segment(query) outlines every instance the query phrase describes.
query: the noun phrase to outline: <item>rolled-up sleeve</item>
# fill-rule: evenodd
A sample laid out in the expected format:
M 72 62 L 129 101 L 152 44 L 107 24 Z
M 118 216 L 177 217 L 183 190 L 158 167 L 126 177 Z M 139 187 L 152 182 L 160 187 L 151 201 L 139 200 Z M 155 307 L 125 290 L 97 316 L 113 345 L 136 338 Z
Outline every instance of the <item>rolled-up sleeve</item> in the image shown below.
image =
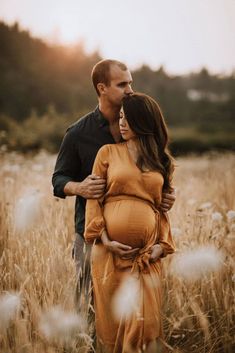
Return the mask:
M 66 196 L 64 192 L 64 188 L 66 184 L 70 181 L 77 181 L 79 173 L 80 167 L 80 161 L 78 147 L 78 143 L 75 144 L 75 138 L 73 130 L 69 129 L 66 133 L 62 142 L 58 155 L 55 166 L 54 172 L 52 178 L 53 192 L 55 197 L 65 198 Z

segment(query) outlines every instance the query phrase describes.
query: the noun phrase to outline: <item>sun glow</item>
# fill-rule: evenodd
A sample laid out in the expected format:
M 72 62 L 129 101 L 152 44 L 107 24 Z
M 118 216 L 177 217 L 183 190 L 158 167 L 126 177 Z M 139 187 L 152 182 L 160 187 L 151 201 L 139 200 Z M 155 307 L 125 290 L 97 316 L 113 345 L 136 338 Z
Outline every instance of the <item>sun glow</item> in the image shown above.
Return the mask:
M 162 1 L 154 0 L 129 0 L 117 2 L 88 0 L 86 2 L 79 0 L 58 1 L 54 0 L 41 0 L 40 5 L 34 0 L 2 0 L 0 7 L 0 18 L 9 22 L 19 21 L 22 27 L 30 30 L 34 35 L 42 37 L 50 42 L 70 45 L 82 41 L 88 52 L 98 49 L 103 57 L 113 57 L 124 61 L 132 68 L 144 63 L 156 68 L 163 64 L 169 72 L 178 73 L 199 69 L 203 66 L 207 66 L 211 71 L 222 72 L 231 72 L 235 67 L 235 42 L 234 38 L 235 28 L 235 1 L 229 0 L 212 0 L 196 1 L 179 0 L 175 2 L 171 0 Z

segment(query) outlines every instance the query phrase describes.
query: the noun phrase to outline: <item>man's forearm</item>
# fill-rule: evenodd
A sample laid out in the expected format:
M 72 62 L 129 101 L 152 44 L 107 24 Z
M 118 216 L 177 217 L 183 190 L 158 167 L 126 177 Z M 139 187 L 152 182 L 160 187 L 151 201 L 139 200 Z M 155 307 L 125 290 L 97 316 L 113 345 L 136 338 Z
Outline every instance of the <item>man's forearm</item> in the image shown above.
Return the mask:
M 82 183 L 78 182 L 69 181 L 69 182 L 65 184 L 64 188 L 64 192 L 66 196 L 73 196 L 80 195 L 80 184 Z
M 106 184 L 106 180 L 96 175 L 88 175 L 83 181 L 79 182 L 70 181 L 66 183 L 63 190 L 66 196 L 73 196 L 77 195 L 81 196 L 86 199 L 92 198 L 93 199 L 97 199 L 101 197 L 103 197 Z

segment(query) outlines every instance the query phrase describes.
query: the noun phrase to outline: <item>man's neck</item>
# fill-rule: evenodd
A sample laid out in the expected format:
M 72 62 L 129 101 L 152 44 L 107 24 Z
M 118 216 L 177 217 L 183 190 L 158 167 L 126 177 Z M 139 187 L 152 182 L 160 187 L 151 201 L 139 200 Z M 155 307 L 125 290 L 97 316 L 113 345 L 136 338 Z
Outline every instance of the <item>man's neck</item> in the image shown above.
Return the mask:
M 114 107 L 110 105 L 104 104 L 101 103 L 103 102 L 99 102 L 99 109 L 104 117 L 109 123 L 110 125 L 117 124 L 119 119 L 119 115 L 120 109 L 119 107 Z

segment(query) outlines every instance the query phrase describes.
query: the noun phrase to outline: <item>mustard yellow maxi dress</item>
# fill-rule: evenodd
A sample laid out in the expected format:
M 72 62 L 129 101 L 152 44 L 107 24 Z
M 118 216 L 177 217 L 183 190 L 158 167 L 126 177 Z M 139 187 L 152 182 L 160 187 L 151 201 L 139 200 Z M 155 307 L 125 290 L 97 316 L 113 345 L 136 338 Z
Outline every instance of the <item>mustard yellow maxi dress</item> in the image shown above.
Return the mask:
M 174 252 L 175 246 L 172 238 L 167 214 L 157 210 L 161 202 L 163 182 L 163 176 L 157 171 L 143 172 L 137 167 L 128 150 L 126 142 L 114 145 L 105 145 L 98 152 L 93 169 L 93 173 L 107 180 L 106 194 L 102 200 L 95 200 L 91 199 L 87 201 L 86 212 L 85 237 L 86 241 L 93 244 L 91 255 L 91 269 L 93 285 L 96 321 L 97 352 L 112 353 L 134 353 L 146 351 L 162 336 L 161 309 L 161 276 L 162 272 L 161 259 L 154 262 L 149 261 L 152 246 L 158 242 L 164 250 L 163 256 Z M 115 295 L 129 273 L 136 279 L 138 286 L 138 297 L 135 309 L 131 315 L 119 317 L 115 316 L 113 304 Z M 133 260 L 122 259 L 105 249 L 100 239 L 102 232 L 105 228 L 109 238 L 133 247 L 141 248 L 138 254 Z M 153 347 L 152 352 L 156 352 Z

